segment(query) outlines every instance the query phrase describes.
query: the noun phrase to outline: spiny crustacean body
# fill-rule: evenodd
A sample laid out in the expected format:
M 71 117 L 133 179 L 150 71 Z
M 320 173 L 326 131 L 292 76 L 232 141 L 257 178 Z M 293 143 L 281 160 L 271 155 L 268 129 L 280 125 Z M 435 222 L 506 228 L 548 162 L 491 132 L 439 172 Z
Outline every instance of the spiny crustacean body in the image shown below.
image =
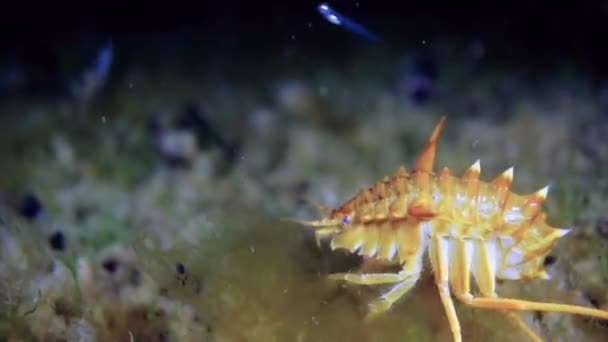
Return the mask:
M 547 311 L 572 313 L 608 319 L 608 311 L 573 305 L 536 302 L 498 297 L 495 291 L 496 279 L 520 279 L 549 278 L 543 267 L 543 261 L 558 239 L 569 232 L 565 229 L 557 229 L 548 225 L 542 207 L 548 191 L 547 187 L 527 195 L 519 195 L 510 191 L 514 169 L 509 169 L 489 182 L 480 181 L 480 162 L 476 162 L 460 177 L 453 176 L 446 167 L 436 173 L 432 171 L 437 141 L 445 120 L 443 117 L 436 126 L 410 172 L 401 166 L 395 174 L 361 191 L 337 209 L 331 210 L 319 205 L 316 206 L 327 217 L 314 221 L 296 221 L 315 228 L 315 238 L 331 237 L 330 245 L 332 249 L 346 249 L 368 258 L 403 266 L 399 273 L 331 273 L 330 278 L 363 285 L 394 284 L 391 289 L 370 305 L 372 313 L 378 313 L 386 310 L 415 285 L 422 271 L 424 253 L 428 251 L 436 283 L 455 341 L 461 341 L 460 325 L 453 304 L 452 295 L 462 302 L 473 307 L 510 311 Z M 532 340 L 540 341 L 539 337 L 512 312 L 509 316 Z M 474 297 L 471 292 L 471 277 L 476 282 L 480 295 Z

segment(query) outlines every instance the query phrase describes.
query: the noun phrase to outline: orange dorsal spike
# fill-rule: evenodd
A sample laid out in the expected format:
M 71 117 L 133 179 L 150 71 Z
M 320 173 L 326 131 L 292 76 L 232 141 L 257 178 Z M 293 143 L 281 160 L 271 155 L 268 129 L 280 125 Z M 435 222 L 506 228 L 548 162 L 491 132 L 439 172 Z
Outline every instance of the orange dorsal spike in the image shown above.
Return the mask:
M 444 167 L 439 171 L 438 176 L 441 180 L 441 178 L 449 177 L 451 174 L 450 170 L 446 167 Z
M 525 196 L 525 200 L 523 204 L 522 209 L 524 212 L 528 208 L 535 208 L 535 212 L 540 210 L 540 207 L 546 199 L 548 194 L 549 186 L 546 186 L 541 189 L 533 193 L 529 194 Z
M 526 199 L 523 204 L 521 209 L 523 214 L 525 215 L 530 212 L 532 219 L 540 213 L 542 204 L 546 200 L 549 186 L 545 186 L 545 187 L 533 193 L 526 196 Z
M 481 170 L 480 165 L 480 161 L 478 160 L 469 167 L 462 177 L 462 179 L 467 185 L 468 195 L 473 198 L 477 196 L 479 188 L 479 178 Z
M 549 187 L 548 185 L 530 195 L 529 196 L 539 203 L 543 203 L 546 200 L 549 189 Z
M 513 181 L 513 167 L 510 167 L 501 174 L 491 181 L 492 184 L 499 188 L 509 188 L 511 185 Z
M 373 195 L 374 195 L 377 200 L 381 200 L 387 197 L 387 191 L 386 186 L 383 182 L 379 182 L 375 184 L 374 184 L 372 188 Z
M 513 181 L 513 167 L 511 167 L 496 177 L 491 183 L 495 188 L 495 197 L 497 201 L 499 207 L 502 212 L 505 208 L 508 199 L 510 195 L 510 187 Z
M 370 189 L 362 189 L 359 194 L 362 200 L 362 203 L 366 203 L 365 204 L 373 202 L 374 198 L 373 199 L 373 194 Z
M 400 166 L 397 170 L 393 176 L 393 178 L 407 177 L 407 171 L 405 167 L 404 166 Z
M 480 165 L 480 160 L 478 160 L 467 169 L 462 177 L 465 180 L 469 182 L 476 181 L 480 180 L 479 179 L 480 174 L 481 170 Z
M 433 165 L 436 152 L 436 147 L 438 139 L 444 125 L 445 121 L 445 116 L 443 116 L 436 125 L 422 150 L 418 157 L 414 163 L 412 171 L 414 172 L 419 171 L 431 173 L 432 171 Z

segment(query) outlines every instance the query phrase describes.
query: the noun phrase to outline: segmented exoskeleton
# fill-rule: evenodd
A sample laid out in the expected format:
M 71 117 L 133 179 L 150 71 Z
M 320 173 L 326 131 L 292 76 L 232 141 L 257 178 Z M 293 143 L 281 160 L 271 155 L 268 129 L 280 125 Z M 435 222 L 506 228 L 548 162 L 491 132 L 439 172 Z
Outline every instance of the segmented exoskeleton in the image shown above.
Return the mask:
M 330 245 L 332 249 L 342 248 L 372 259 L 403 265 L 399 273 L 331 273 L 330 278 L 363 285 L 394 284 L 391 289 L 370 305 L 373 314 L 385 311 L 414 286 L 422 271 L 424 254 L 427 250 L 433 268 L 435 282 L 449 322 L 454 341 L 461 341 L 460 325 L 451 296 L 472 307 L 512 311 L 548 311 L 578 314 L 608 319 L 608 311 L 580 306 L 529 301 L 497 297 L 495 290 L 496 279 L 517 279 L 549 278 L 543 267 L 544 259 L 559 238 L 567 234 L 569 230 L 552 228 L 546 222 L 546 216 L 541 207 L 547 195 L 548 187 L 524 196 L 513 193 L 509 189 L 513 179 L 513 167 L 507 170 L 490 182 L 479 181 L 480 163 L 476 162 L 460 177 L 453 176 L 446 167 L 436 173 L 432 171 L 437 141 L 445 120 L 443 116 L 434 129 L 410 172 L 402 167 L 393 175 L 360 192 L 337 209 L 331 210 L 320 205 L 316 207 L 327 217 L 313 221 L 295 221 L 315 228 L 317 242 L 324 237 L 331 237 Z M 511 314 L 532 340 L 542 340 L 518 318 Z M 473 296 L 470 291 L 471 273 L 481 295 Z

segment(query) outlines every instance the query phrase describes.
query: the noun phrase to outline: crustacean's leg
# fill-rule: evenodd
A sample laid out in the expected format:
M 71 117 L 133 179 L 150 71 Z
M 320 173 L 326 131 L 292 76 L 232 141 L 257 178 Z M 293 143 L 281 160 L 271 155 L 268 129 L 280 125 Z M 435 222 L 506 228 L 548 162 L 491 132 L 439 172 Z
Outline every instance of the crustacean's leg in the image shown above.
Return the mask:
M 397 301 L 411 289 L 413 288 L 420 276 L 419 272 L 418 274 L 410 274 L 401 282 L 393 286 L 389 291 L 384 294 L 379 298 L 369 304 L 370 309 L 369 316 L 370 317 L 387 310 Z
M 400 274 L 396 273 L 364 273 L 360 274 L 352 273 L 335 273 L 328 275 L 328 278 L 332 280 L 341 280 L 352 283 L 362 285 L 390 284 L 400 282 L 404 280 L 404 276 Z
M 514 325 L 522 331 L 529 337 L 531 341 L 536 342 L 543 342 L 543 340 L 538 336 L 536 332 L 529 327 L 516 313 L 512 312 L 508 311 L 510 312 L 505 312 L 505 315 L 512 321 Z
M 328 236 L 334 235 L 340 231 L 340 228 L 336 227 L 329 227 L 325 228 L 322 228 L 316 229 L 314 234 L 315 236 L 315 240 L 317 247 L 320 247 L 322 239 Z
M 346 273 L 329 274 L 329 279 L 341 280 L 362 285 L 394 284 L 391 289 L 376 300 L 370 303 L 370 311 L 368 317 L 372 317 L 379 313 L 387 310 L 406 293 L 413 288 L 419 278 L 422 271 L 424 251 L 424 243 L 419 243 L 418 248 L 414 249 L 401 261 L 404 262 L 403 269 L 397 273 L 362 273 L 358 274 Z M 376 259 L 366 259 L 372 261 Z
M 282 220 L 296 223 L 312 227 L 315 229 L 315 241 L 318 247 L 320 246 L 320 242 L 322 238 L 333 235 L 339 232 L 341 229 L 339 225 L 340 222 L 338 220 L 329 218 L 325 218 L 318 220 L 314 220 L 310 221 L 294 219 L 290 218 L 283 218 Z
M 439 236 L 432 236 L 429 245 L 429 255 L 433 267 L 435 282 L 439 292 L 448 320 L 453 337 L 454 342 L 462 342 L 461 336 L 460 325 L 455 309 L 453 301 L 451 297 L 449 285 L 449 272 L 448 268 L 449 262 L 448 254 L 449 248 L 449 241 L 447 238 Z
M 420 273 L 411 273 L 404 271 L 397 273 L 372 273 L 366 274 L 338 273 L 329 275 L 329 279 L 336 280 L 341 280 L 356 284 L 363 285 L 395 284 L 389 291 L 370 304 L 370 316 L 380 313 L 389 309 L 393 304 L 413 287 L 419 278 Z
M 465 304 L 478 308 L 492 309 L 502 311 L 537 311 L 571 313 L 604 319 L 608 319 L 608 311 L 574 305 L 530 301 L 508 298 L 498 298 L 495 293 L 495 264 L 494 247 L 491 242 L 483 240 L 455 245 L 453 255 L 453 271 L 461 275 L 461 279 L 454 279 L 452 284 L 457 298 Z M 477 281 L 482 297 L 474 297 L 469 293 L 468 283 L 463 280 L 472 260 L 468 258 L 459 258 L 458 255 L 471 255 L 474 248 L 476 255 L 473 265 L 473 273 Z M 515 315 L 510 315 L 533 341 L 543 341 Z
M 450 259 L 450 284 L 457 299 L 464 303 L 469 304 L 473 298 L 470 292 L 470 277 L 472 271 L 478 284 L 481 294 L 486 297 L 496 297 L 495 288 L 495 279 L 496 275 L 495 264 L 495 249 L 491 242 L 487 242 L 483 240 L 474 240 L 456 239 L 452 241 L 452 253 Z M 519 316 L 511 312 L 507 312 L 506 314 L 510 320 L 528 336 L 533 342 L 541 342 L 542 340 Z
M 564 304 L 528 301 L 508 298 L 493 298 L 479 297 L 477 298 L 472 298 L 471 302 L 466 304 L 476 307 L 503 310 L 528 311 L 534 311 L 555 312 L 576 314 L 598 318 L 606 320 L 608 317 L 608 311 L 581 306 Z

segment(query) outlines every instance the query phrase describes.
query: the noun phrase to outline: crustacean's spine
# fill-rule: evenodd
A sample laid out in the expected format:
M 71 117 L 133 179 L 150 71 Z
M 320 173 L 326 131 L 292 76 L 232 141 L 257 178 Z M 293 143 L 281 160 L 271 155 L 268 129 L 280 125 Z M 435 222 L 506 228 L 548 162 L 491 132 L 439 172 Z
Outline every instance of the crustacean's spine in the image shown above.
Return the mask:
M 469 240 L 473 243 L 484 243 L 489 251 L 494 254 L 496 274 L 499 278 L 512 279 L 546 277 L 543 267 L 543 260 L 558 238 L 566 234 L 567 230 L 553 228 L 547 225 L 541 206 L 547 194 L 547 187 L 525 196 L 512 193 L 509 188 L 513 179 L 513 168 L 509 169 L 490 182 L 479 181 L 480 165 L 478 160 L 460 178 L 453 176 L 446 167 L 437 173 L 415 172 L 408 174 L 402 166 L 393 176 L 360 191 L 358 195 L 333 212 L 332 216 L 340 221 L 340 230 L 331 240 L 332 248 L 344 248 L 362 255 L 400 263 L 407 263 L 408 259 L 417 257 L 426 248 L 426 239 L 430 236 L 442 236 L 452 240 Z

